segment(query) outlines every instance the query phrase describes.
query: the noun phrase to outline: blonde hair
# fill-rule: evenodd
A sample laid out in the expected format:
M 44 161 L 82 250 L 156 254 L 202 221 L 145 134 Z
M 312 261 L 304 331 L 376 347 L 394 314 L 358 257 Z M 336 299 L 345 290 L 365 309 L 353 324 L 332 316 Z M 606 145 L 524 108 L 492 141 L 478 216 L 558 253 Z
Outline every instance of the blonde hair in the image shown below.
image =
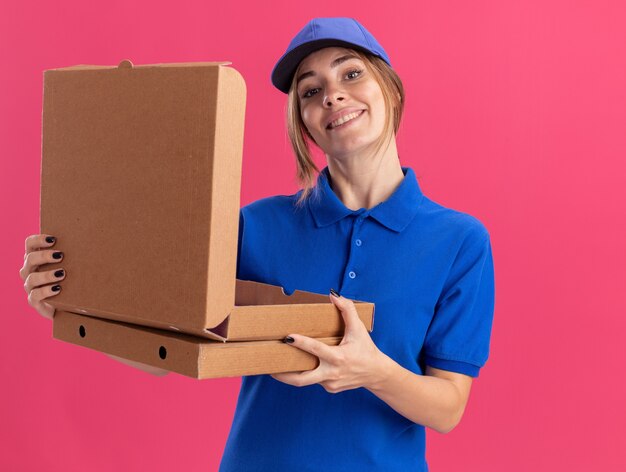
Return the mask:
M 300 65 L 294 74 L 288 94 L 288 99 L 286 111 L 286 121 L 288 134 L 296 159 L 297 169 L 296 176 L 302 188 L 302 192 L 296 203 L 300 207 L 310 195 L 315 185 L 317 175 L 320 171 L 315 164 L 311 156 L 310 144 L 315 142 L 303 122 L 297 92 L 297 78 L 300 69 Z M 384 60 L 371 54 L 355 50 L 349 50 L 363 61 L 369 72 L 371 72 L 381 89 L 385 105 L 385 124 L 382 132 L 376 143 L 375 153 L 379 152 L 384 145 L 389 143 L 395 133 L 397 134 L 401 121 L 405 99 L 404 89 L 401 80 L 397 74 Z

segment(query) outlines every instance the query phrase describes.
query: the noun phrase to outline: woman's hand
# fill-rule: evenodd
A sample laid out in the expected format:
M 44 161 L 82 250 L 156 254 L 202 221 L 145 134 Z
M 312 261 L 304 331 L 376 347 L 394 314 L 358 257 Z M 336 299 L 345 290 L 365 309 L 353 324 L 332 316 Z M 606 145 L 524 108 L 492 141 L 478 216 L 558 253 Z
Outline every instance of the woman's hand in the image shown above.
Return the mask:
M 295 334 L 289 336 L 284 340 L 295 347 L 311 353 L 319 358 L 320 363 L 316 369 L 303 372 L 295 372 L 272 374 L 275 379 L 294 386 L 304 386 L 320 383 L 328 393 L 335 393 L 360 387 L 373 387 L 384 379 L 386 362 L 390 359 L 378 349 L 372 340 L 365 326 L 358 316 L 354 303 L 350 300 L 340 296 L 329 295 L 332 302 L 341 312 L 345 323 L 344 337 L 338 346 L 329 346 L 313 338 Z M 295 341 L 289 343 L 289 337 Z
M 40 265 L 62 262 L 64 254 L 60 251 L 50 249 L 56 242 L 56 238 L 49 235 L 40 234 L 27 237 L 25 243 L 25 248 L 24 264 L 20 271 L 20 276 L 24 282 L 24 288 L 28 296 L 28 303 L 39 313 L 46 318 L 54 319 L 55 308 L 44 301 L 48 297 L 56 295 L 62 290 L 59 282 L 66 278 L 65 269 L 57 268 L 41 272 L 36 272 Z M 108 354 L 110 358 L 157 376 L 167 375 L 168 371 Z
M 40 234 L 27 237 L 25 241 L 25 247 L 24 264 L 20 271 L 20 276 L 24 283 L 24 288 L 28 296 L 28 303 L 45 318 L 53 319 L 55 308 L 43 300 L 58 294 L 61 289 L 60 281 L 64 280 L 66 275 L 64 268 L 57 268 L 41 272 L 36 272 L 40 265 L 51 263 L 58 263 L 62 261 L 64 256 L 61 251 L 50 249 L 56 242 L 56 238 L 49 235 Z

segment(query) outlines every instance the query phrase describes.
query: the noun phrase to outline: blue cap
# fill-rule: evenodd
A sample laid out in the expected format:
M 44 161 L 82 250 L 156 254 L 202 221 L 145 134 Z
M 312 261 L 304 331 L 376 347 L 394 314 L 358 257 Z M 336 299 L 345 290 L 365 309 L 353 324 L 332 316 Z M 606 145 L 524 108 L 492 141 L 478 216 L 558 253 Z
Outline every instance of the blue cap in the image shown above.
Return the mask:
M 327 47 L 333 46 L 346 47 L 367 52 L 379 57 L 391 66 L 390 60 L 382 47 L 373 36 L 355 19 L 338 17 L 336 18 L 316 18 L 311 20 L 304 27 L 291 41 L 286 51 L 273 68 L 271 75 L 271 80 L 274 86 L 284 93 L 288 93 L 294 74 L 301 60 L 314 51 Z

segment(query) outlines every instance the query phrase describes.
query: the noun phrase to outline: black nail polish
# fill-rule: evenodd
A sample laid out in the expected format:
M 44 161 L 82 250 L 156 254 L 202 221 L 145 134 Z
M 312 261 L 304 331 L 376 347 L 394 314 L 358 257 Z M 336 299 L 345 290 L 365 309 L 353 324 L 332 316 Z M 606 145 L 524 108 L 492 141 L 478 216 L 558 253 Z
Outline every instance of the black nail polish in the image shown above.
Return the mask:
M 61 290 L 61 286 L 59 285 L 54 285 L 56 286 L 52 286 L 51 289 L 53 292 L 57 292 Z
M 330 290 L 330 293 L 334 296 L 338 298 L 339 297 L 340 297 L 339 293 L 337 293 L 332 287 Z
M 63 277 L 64 273 L 64 271 L 65 270 L 61 269 L 54 272 L 54 276 L 58 278 Z
M 288 336 L 284 338 L 283 342 L 286 343 L 290 344 L 294 342 L 296 340 L 290 336 Z
M 46 237 L 45 241 L 50 244 L 55 242 L 56 238 L 52 236 L 47 236 L 49 237 Z
M 52 257 L 55 259 L 60 259 L 63 255 L 63 253 L 59 251 L 52 253 Z

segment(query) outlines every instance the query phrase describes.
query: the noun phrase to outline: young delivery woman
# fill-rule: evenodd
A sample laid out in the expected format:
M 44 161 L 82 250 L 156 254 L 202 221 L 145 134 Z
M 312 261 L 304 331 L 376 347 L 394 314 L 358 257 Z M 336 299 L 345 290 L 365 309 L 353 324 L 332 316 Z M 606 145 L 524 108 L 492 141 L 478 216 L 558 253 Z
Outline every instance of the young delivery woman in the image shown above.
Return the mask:
M 425 455 L 425 426 L 446 434 L 460 422 L 468 399 L 472 380 L 487 361 L 494 305 L 493 265 L 489 234 L 477 218 L 439 205 L 422 194 L 413 170 L 400 164 L 395 142 L 404 104 L 404 91 L 385 51 L 371 34 L 355 20 L 346 18 L 314 18 L 296 35 L 272 72 L 272 84 L 288 95 L 287 124 L 303 189 L 293 195 L 264 198 L 241 209 L 237 278 L 281 285 L 288 294 L 297 289 L 327 294 L 341 312 L 346 326 L 342 344 L 332 347 L 294 332 L 284 340 L 294 348 L 310 352 L 321 360 L 313 371 L 244 377 L 233 423 L 219 470 L 226 472 L 294 470 L 307 471 L 428 471 Z M 41 264 L 63 260 L 49 235 L 33 235 L 26 239 L 26 258 L 21 272 L 31 306 L 50 319 L 55 310 L 42 300 L 57 293 L 65 274 L 32 271 Z M 352 299 L 375 302 L 375 328 L 370 335 L 356 314 Z M 319 173 L 309 154 L 308 142 L 316 144 L 326 154 L 327 166 Z M 159 375 L 163 371 L 124 361 Z

